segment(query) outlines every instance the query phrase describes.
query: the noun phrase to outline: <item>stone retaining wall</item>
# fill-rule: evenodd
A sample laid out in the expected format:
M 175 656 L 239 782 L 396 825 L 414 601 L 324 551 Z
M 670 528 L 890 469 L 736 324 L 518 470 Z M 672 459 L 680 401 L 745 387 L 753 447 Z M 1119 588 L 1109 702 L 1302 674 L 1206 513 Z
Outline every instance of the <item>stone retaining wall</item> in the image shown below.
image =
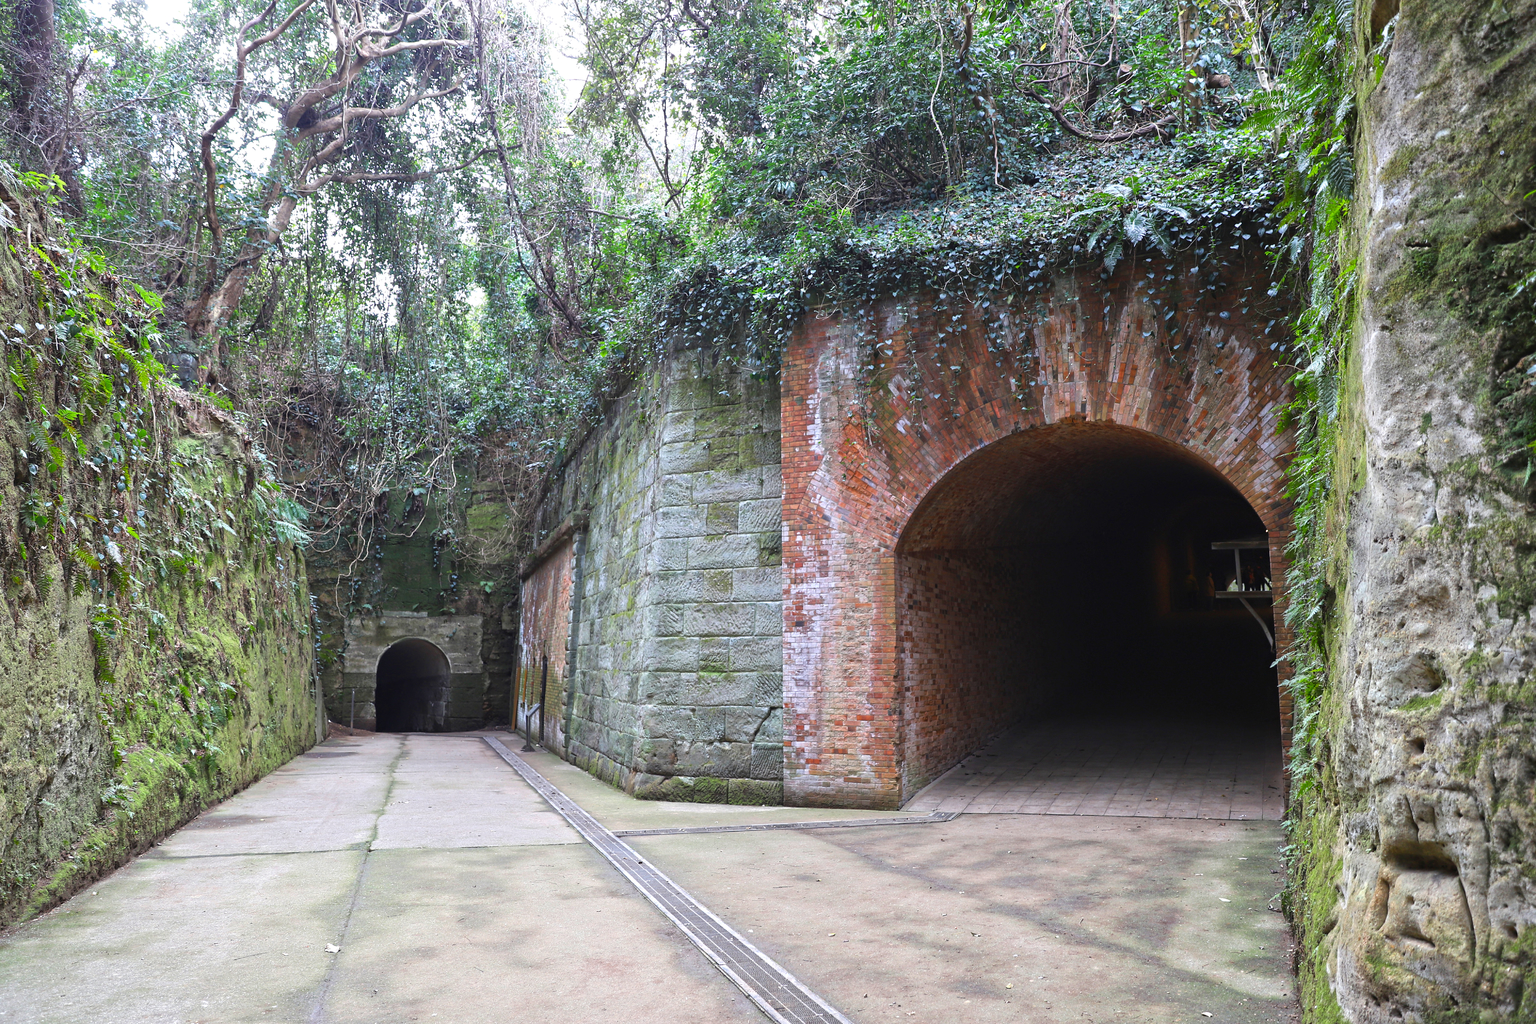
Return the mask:
M 572 538 L 570 627 L 574 632 L 558 748 L 569 760 L 643 798 L 777 804 L 782 799 L 780 494 L 778 381 L 764 381 L 706 351 L 673 352 L 613 405 L 554 478 L 539 511 L 537 563 L 567 534 Z M 524 638 L 524 650 L 558 647 L 558 615 L 545 620 L 525 609 L 524 620 L 551 634 Z M 533 574 L 524 585 L 525 607 L 551 582 Z

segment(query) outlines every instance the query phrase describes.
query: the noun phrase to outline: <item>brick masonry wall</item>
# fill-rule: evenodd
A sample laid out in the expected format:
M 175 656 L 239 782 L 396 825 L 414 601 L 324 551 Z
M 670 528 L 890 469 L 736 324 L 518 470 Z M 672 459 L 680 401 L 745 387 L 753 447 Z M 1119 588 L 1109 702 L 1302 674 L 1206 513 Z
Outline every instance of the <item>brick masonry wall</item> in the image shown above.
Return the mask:
M 898 561 L 898 593 L 902 616 L 899 653 L 904 689 L 911 694 L 903 721 L 903 773 L 910 791 L 980 747 L 998 727 L 1009 724 L 1038 704 L 1040 694 L 1015 682 L 1028 674 L 1032 648 L 1021 631 L 1028 619 L 1021 616 L 1012 576 L 1014 567 L 980 553 L 947 551 L 913 554 Z
M 568 535 L 533 566 L 522 582 L 520 618 L 518 671 L 515 692 L 519 727 L 542 735 L 544 743 L 551 749 L 563 751 L 568 747 L 565 732 L 566 685 L 572 606 L 572 572 L 575 551 Z M 541 714 L 534 712 L 542 703 Z
M 640 797 L 777 804 L 782 798 L 779 410 L 777 381 L 760 381 L 709 351 L 672 352 L 614 404 L 555 476 L 537 514 L 536 541 L 571 531 L 575 547 L 569 566 L 575 639 L 568 686 L 566 758 Z
M 1289 392 L 1265 331 L 1275 313 L 1262 256 L 1233 254 L 1224 262 L 1125 262 L 1112 277 L 1093 269 L 1059 275 L 1021 301 L 941 311 L 936 296 L 910 296 L 851 313 L 827 309 L 809 316 L 785 353 L 781 377 L 783 417 L 785 800 L 795 804 L 894 807 L 910 796 L 905 774 L 911 696 L 901 655 L 897 590 L 898 545 L 921 500 L 970 454 L 1022 430 L 1069 422 L 1117 424 L 1170 441 L 1224 476 L 1246 498 L 1268 529 L 1277 623 L 1284 613 L 1284 546 L 1290 530 L 1283 471 L 1291 440 L 1276 429 Z M 1288 743 L 1291 708 L 1281 689 L 1282 736 Z

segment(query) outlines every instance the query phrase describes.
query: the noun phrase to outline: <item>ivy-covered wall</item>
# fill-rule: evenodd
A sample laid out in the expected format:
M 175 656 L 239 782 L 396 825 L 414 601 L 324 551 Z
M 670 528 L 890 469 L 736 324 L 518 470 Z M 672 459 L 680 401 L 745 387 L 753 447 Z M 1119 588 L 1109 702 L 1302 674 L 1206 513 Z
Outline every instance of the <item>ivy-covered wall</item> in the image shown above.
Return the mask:
M 154 355 L 158 298 L 118 282 L 96 256 L 52 221 L 29 182 L 0 173 L 0 353 L 7 373 L 0 385 L 0 901 L 0 927 L 46 908 L 316 742 L 323 717 L 312 679 L 312 634 L 296 510 L 269 477 L 260 454 L 232 417 L 208 400 L 172 386 Z
M 1302 176 L 1328 183 L 1312 192 L 1312 299 L 1302 332 L 1307 351 L 1296 410 L 1301 453 L 1292 476 L 1298 501 L 1292 619 L 1299 629 L 1290 910 L 1297 925 L 1303 1001 L 1310 1021 L 1536 1020 L 1536 1002 L 1529 993 L 1536 936 L 1536 634 L 1531 611 L 1536 598 L 1536 387 L 1536 276 L 1536 1 L 1381 0 L 1322 11 L 1313 40 L 1313 92 L 1292 98 L 1318 112 L 1318 130 L 1291 154 Z

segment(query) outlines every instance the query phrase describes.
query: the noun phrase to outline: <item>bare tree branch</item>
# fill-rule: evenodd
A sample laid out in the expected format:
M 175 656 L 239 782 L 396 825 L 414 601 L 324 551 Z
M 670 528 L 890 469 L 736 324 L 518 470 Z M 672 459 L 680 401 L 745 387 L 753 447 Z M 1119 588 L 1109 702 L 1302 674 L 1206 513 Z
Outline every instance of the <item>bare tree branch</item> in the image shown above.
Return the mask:
M 213 241 L 213 251 L 216 258 L 222 247 L 223 232 L 216 210 L 217 172 L 212 153 L 212 146 L 218 134 L 238 112 L 245 84 L 245 74 L 249 56 L 265 45 L 275 40 L 285 33 L 299 15 L 311 6 L 315 0 L 302 0 L 286 18 L 271 30 L 248 44 L 244 42 L 246 34 L 272 15 L 276 8 L 277 0 L 270 0 L 262 12 L 244 24 L 237 34 L 237 59 L 235 81 L 227 110 L 202 134 L 200 148 L 205 179 L 205 211 Z

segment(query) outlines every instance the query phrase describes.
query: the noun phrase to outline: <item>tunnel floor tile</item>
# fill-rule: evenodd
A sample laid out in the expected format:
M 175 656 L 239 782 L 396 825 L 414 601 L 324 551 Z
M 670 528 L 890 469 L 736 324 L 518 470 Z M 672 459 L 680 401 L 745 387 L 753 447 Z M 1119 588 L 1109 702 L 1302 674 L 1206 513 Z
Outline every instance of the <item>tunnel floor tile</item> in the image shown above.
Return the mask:
M 1008 813 L 1237 820 L 1280 820 L 1283 816 L 1283 773 L 1277 731 L 1207 722 L 1058 720 L 1015 729 L 1002 735 L 955 766 L 906 805 L 907 812 Z

